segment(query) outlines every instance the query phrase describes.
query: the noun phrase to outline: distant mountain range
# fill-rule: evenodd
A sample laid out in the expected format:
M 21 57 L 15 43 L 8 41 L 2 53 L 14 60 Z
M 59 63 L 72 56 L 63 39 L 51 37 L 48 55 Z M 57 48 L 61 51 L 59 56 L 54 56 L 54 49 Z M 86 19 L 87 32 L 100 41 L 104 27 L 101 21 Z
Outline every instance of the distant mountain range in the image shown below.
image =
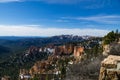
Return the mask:
M 46 37 L 36 36 L 0 36 L 0 40 L 18 40 L 22 39 L 35 38 L 61 38 L 59 39 L 68 38 L 74 39 L 77 38 L 82 38 L 87 39 L 93 36 L 87 36 L 89 35 L 83 36 L 79 36 L 75 35 L 77 36 L 69 35 L 59 35 L 57 36 Z
M 0 36 L 0 40 L 17 40 L 29 38 L 41 38 L 43 37 L 33 36 Z
M 26 46 L 30 46 L 33 45 L 37 46 L 41 46 L 45 44 L 52 43 L 56 43 L 54 44 L 61 43 L 71 42 L 75 42 L 78 41 L 76 42 L 80 41 L 78 42 L 85 40 L 87 40 L 91 38 L 91 36 L 80 36 L 66 35 L 60 35 L 60 36 L 46 37 L 38 37 L 34 36 L 30 37 L 28 36 L 24 37 L 12 36 L 0 36 L 0 45 L 7 45 L 11 44 L 15 45 L 16 44 L 20 46 L 20 45 L 24 46 L 22 45 Z

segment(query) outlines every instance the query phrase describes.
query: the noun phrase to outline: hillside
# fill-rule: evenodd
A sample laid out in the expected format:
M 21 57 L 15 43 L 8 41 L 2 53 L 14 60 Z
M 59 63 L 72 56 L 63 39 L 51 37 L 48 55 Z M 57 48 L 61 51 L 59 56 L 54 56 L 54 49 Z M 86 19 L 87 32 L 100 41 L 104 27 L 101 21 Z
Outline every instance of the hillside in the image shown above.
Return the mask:
M 19 71 L 21 68 L 30 69 L 34 64 L 36 61 L 46 60 L 48 56 L 50 56 L 51 54 L 48 54 L 47 52 L 41 52 L 41 49 L 44 48 L 45 50 L 46 48 L 51 47 L 52 48 L 52 45 L 54 49 L 57 49 L 57 51 L 56 51 L 57 53 L 56 54 L 58 54 L 58 51 L 60 56 L 63 55 L 63 49 L 65 51 L 65 55 L 64 56 L 67 54 L 68 54 L 66 51 L 66 50 L 69 50 L 70 47 L 69 46 L 64 47 L 64 45 L 70 45 L 71 43 L 72 45 L 78 45 L 79 46 L 81 45 L 81 46 L 84 46 L 86 48 L 86 53 L 88 53 L 89 54 L 89 58 L 91 54 L 93 55 L 96 56 L 97 54 L 94 53 L 97 52 L 94 50 L 95 49 L 97 50 L 97 47 L 96 46 L 98 46 L 99 43 L 100 42 L 101 38 L 96 38 L 96 37 L 87 37 L 87 38 L 84 37 L 83 39 L 82 37 L 76 36 L 74 38 L 73 36 L 69 36 L 68 34 L 67 36 L 63 36 L 63 35 L 62 36 L 54 36 L 54 37 L 49 37 L 49 38 L 28 38 L 28 39 L 20 39 L 20 40 L 15 40 L 14 42 L 13 40 L 6 40 L 6 41 L 1 42 L 2 45 L 3 45 L 3 42 L 5 46 L 10 47 L 10 49 L 14 51 L 14 53 L 11 55 L 8 56 L 8 57 L 6 57 L 4 59 L 2 58 L 0 63 L 0 68 L 1 70 L 0 71 L 1 76 L 8 75 L 11 76 L 12 80 L 15 80 L 18 79 L 18 74 L 19 74 Z M 12 75 L 11 72 L 14 72 Z M 71 52 L 71 51 L 68 51 L 68 52 Z M 93 48 L 93 50 L 91 48 Z M 89 50 L 90 48 L 91 50 Z M 71 53 L 68 53 L 71 54 Z M 71 48 L 71 49 L 73 49 Z M 20 49 L 22 49 L 20 50 Z M 50 51 L 51 52 L 51 50 Z M 59 51 L 60 50 L 60 52 Z M 60 53 L 60 52 L 62 52 Z M 89 52 L 91 52 L 89 53 Z M 15 67 L 13 68 L 13 67 Z M 57 47 L 58 47 L 58 48 Z M 87 49 L 88 49 L 88 50 Z M 73 51 L 72 51 L 73 52 Z

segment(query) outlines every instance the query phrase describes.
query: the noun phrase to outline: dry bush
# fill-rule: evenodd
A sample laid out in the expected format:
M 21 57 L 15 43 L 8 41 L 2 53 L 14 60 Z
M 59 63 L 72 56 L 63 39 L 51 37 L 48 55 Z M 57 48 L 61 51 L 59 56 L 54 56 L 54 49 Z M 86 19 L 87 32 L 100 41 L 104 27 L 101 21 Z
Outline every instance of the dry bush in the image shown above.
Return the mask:
M 103 59 L 103 57 L 101 56 L 99 56 L 93 59 L 94 60 L 89 59 L 77 64 L 71 65 L 67 68 L 67 70 L 66 79 L 64 80 L 98 80 L 100 67 L 101 63 L 101 62 Z

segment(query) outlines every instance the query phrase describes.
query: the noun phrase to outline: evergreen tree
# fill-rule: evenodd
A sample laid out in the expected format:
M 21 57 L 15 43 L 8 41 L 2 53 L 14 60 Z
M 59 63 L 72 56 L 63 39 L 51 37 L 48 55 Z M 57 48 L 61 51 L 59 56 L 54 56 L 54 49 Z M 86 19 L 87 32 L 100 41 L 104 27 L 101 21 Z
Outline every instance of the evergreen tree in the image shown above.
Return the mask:
M 107 34 L 103 39 L 104 44 L 109 44 L 117 40 L 118 38 L 119 40 L 118 34 L 119 36 L 119 33 L 117 29 L 116 32 L 112 31 Z

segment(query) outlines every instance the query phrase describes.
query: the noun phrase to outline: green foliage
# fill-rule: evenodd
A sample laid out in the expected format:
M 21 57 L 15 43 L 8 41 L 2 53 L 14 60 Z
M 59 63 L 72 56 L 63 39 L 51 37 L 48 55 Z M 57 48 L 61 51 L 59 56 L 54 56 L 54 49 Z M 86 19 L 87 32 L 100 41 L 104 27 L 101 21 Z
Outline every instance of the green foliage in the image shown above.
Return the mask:
M 103 40 L 103 44 L 109 44 L 115 41 L 118 41 L 119 39 L 120 34 L 119 33 L 117 29 L 116 32 L 112 31 L 110 32 L 105 36 L 104 36 Z
M 2 61 L 0 65 L 0 77 L 5 76 L 3 75 L 7 75 L 11 77 L 11 80 L 18 80 L 19 72 L 19 71 L 21 68 L 26 69 L 27 69 L 31 68 L 34 64 L 35 62 L 40 60 L 45 59 L 45 57 L 49 56 L 46 54 L 48 53 L 40 53 L 36 54 L 30 55 L 26 57 L 25 55 L 24 57 L 24 53 L 22 56 L 22 54 L 18 56 L 18 55 L 11 56 L 11 58 L 5 61 Z M 38 79 L 34 78 L 36 79 L 32 79 L 35 80 L 40 80 Z M 32 57 L 33 56 L 35 57 Z
M 45 80 L 49 80 L 48 75 L 47 73 Z
M 40 80 L 36 77 L 35 77 L 31 80 Z
M 61 74 L 64 75 L 66 74 L 66 68 L 63 66 L 61 69 Z

